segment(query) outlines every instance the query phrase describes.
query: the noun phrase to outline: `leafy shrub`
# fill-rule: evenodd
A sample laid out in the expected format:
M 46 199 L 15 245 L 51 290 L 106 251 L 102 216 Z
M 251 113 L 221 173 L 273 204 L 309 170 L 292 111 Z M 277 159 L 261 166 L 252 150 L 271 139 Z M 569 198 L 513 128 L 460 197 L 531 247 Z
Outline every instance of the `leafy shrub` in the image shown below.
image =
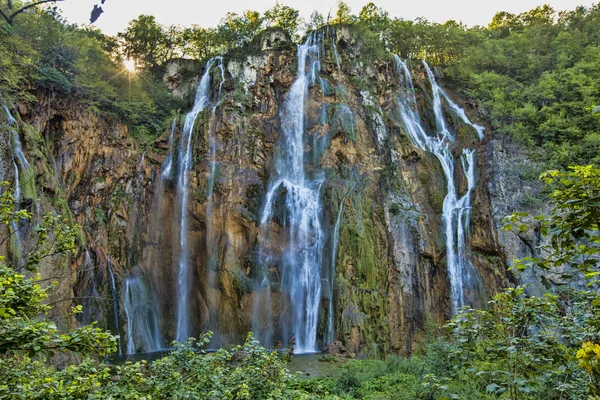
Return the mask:
M 281 398 L 287 389 L 285 385 L 288 374 L 286 365 L 277 352 L 264 350 L 250 333 L 244 345 L 234 347 L 230 349 L 221 349 L 214 353 L 205 354 L 202 350 L 209 342 L 211 334 L 210 332 L 196 341 L 192 339 L 187 344 L 175 344 L 175 349 L 170 355 L 153 363 L 151 375 L 148 379 L 152 382 L 154 397 L 166 399 L 185 399 L 189 398 L 202 399 L 272 399 Z
M 526 399 L 583 398 L 587 393 L 585 376 L 577 367 L 574 357 L 575 352 L 583 338 L 597 338 L 597 320 L 594 316 L 599 311 L 589 301 L 590 293 L 565 293 L 563 297 L 569 301 L 560 301 L 558 295 L 547 294 L 542 297 L 526 296 L 523 287 L 509 289 L 499 294 L 491 301 L 489 310 L 476 310 L 466 309 L 446 325 L 450 332 L 454 348 L 451 352 L 453 367 L 478 385 L 481 391 L 514 399 Z
M 59 71 L 52 67 L 48 66 L 42 66 L 37 69 L 38 73 L 38 78 L 37 83 L 38 87 L 47 91 L 65 95 L 71 93 L 73 86 L 72 82 L 63 74 Z

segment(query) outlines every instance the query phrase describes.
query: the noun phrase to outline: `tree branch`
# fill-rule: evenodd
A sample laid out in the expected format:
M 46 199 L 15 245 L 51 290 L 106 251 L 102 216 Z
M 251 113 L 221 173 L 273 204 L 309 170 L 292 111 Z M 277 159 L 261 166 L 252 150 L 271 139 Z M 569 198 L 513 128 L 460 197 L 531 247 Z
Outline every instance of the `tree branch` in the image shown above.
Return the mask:
M 19 14 L 33 7 L 46 3 L 52 3 L 62 1 L 64 0 L 40 0 L 42 1 L 37 1 L 24 6 L 13 13 L 8 17 L 7 17 L 5 13 L 0 10 L 0 11 L 7 21 L 8 23 L 12 25 L 12 23 L 15 17 Z
M 88 299 L 96 299 L 105 301 L 110 300 L 111 300 L 111 298 L 99 296 L 98 297 L 92 296 L 81 296 L 79 297 L 74 297 L 66 298 L 58 300 L 45 304 L 44 305 L 51 307 L 57 304 L 66 302 L 70 301 Z
M 11 24 L 11 21 L 7 15 L 7 13 L 6 15 L 2 9 L 0 9 L 0 16 L 1 14 L 3 18 L 10 24 Z

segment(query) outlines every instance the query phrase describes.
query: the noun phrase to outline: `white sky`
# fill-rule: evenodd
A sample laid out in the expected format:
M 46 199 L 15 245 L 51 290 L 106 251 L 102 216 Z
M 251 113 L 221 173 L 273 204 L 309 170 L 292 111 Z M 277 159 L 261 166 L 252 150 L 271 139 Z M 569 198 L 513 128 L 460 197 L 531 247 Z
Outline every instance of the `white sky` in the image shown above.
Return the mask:
M 160 23 L 187 26 L 194 24 L 206 27 L 215 26 L 227 12 L 239 13 L 247 9 L 263 12 L 275 4 L 275 0 L 144 0 L 107 0 L 103 6 L 104 12 L 95 25 L 106 33 L 112 35 L 125 29 L 128 22 L 141 14 L 155 15 Z M 579 5 L 589 6 L 596 2 L 587 0 L 492 0 L 378 0 L 373 2 L 388 11 L 391 16 L 412 20 L 418 17 L 424 17 L 430 21 L 443 22 L 452 19 L 470 25 L 487 25 L 496 12 L 503 11 L 518 13 L 529 10 L 539 5 L 548 4 L 558 10 L 570 10 Z M 94 4 L 100 4 L 100 0 L 66 0 L 57 4 L 63 11 L 63 15 L 71 22 L 82 24 L 87 23 Z M 329 10 L 333 15 L 337 8 L 338 0 L 283 0 L 279 2 L 299 10 L 302 17 L 306 19 L 316 10 L 327 16 Z M 370 0 L 347 0 L 352 12 L 357 15 L 361 9 Z

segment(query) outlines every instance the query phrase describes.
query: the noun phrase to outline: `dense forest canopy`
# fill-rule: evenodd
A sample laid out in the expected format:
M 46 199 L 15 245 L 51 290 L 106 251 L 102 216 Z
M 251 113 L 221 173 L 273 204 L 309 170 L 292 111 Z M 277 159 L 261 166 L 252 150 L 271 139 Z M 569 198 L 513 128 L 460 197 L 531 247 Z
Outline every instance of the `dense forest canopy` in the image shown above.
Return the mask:
M 122 120 L 140 147 L 150 146 L 170 125 L 174 115 L 189 108 L 189 100 L 170 96 L 162 78 L 170 61 L 184 58 L 204 61 L 217 55 L 233 59 L 260 52 L 260 35 L 271 30 L 283 31 L 294 44 L 304 41 L 308 32 L 345 26 L 360 32 L 362 60 L 391 59 L 393 53 L 406 60 L 425 60 L 437 69 L 445 84 L 479 112 L 491 132 L 510 136 L 538 163 L 528 178 L 535 179 L 540 169 L 554 169 L 541 176 L 549 199 L 548 216 L 533 219 L 521 213 L 508 217 L 506 230 L 534 230 L 549 237 L 549 245 L 537 257 L 519 260 L 514 270 L 534 267 L 545 269 L 569 265 L 583 273 L 591 288 L 598 284 L 598 247 L 600 170 L 591 166 L 600 164 L 600 4 L 560 12 L 546 5 L 521 14 L 497 13 L 488 26 L 468 27 L 452 20 L 442 24 L 420 19 L 412 21 L 391 15 L 371 2 L 355 13 L 342 1 L 334 16 L 315 13 L 305 22 L 297 10 L 279 3 L 265 12 L 248 11 L 227 14 L 216 27 L 163 26 L 153 16 L 141 15 L 113 38 L 90 26 L 77 26 L 66 22 L 55 7 L 30 7 L 10 21 L 0 21 L 0 92 L 10 108 L 28 109 L 42 100 L 77 102 L 108 119 Z M 508 290 L 493 298 L 489 310 L 466 310 L 447 323 L 442 339 L 429 338 L 421 353 L 410 359 L 391 357 L 386 361 L 361 361 L 345 365 L 338 377 L 302 381 L 290 376 L 283 358 L 260 347 L 251 334 L 244 345 L 207 355 L 203 353 L 211 334 L 175 346 L 173 353 L 156 362 L 109 366 L 102 357 L 116 348 L 116 338 L 94 326 L 64 331 L 45 319 L 47 291 L 51 289 L 37 275 L 40 258 L 75 250 L 76 236 L 69 219 L 49 214 L 35 229 L 36 250 L 19 271 L 0 261 L 0 398 L 166 398 L 415 399 L 479 398 L 538 399 L 578 399 L 600 395 L 600 302 L 597 292 L 566 289 L 540 297 L 530 297 L 521 287 Z M 0 200 L 0 224 L 32 219 L 31 213 L 16 210 L 13 194 L 6 184 Z M 82 362 L 73 355 L 65 369 L 50 366 L 57 352 L 85 357 Z M 61 238 L 57 246 L 46 242 L 49 234 Z M 567 168 L 572 164 L 591 164 L 585 167 Z

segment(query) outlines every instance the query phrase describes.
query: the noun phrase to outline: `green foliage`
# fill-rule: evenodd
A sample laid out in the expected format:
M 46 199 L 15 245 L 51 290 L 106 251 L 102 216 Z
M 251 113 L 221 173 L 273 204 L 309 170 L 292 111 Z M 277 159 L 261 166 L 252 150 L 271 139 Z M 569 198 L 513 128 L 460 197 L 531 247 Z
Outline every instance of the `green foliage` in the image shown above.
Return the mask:
M 171 115 L 171 110 L 181 107 L 181 103 L 169 96 L 162 80 L 162 73 L 158 71 L 147 72 L 141 70 L 134 74 L 126 71 L 117 47 L 116 40 L 90 28 L 80 29 L 65 23 L 54 10 L 45 11 L 34 8 L 23 13 L 10 28 L 0 23 L 0 88 L 6 100 L 28 103 L 35 101 L 36 97 L 59 97 L 89 107 L 97 112 L 120 120 L 129 125 L 132 131 L 142 129 L 155 136 L 164 129 L 164 120 Z M 140 48 L 126 49 L 132 52 Z M 164 46 L 171 46 L 170 41 Z
M 283 29 L 291 38 L 298 38 L 297 32 L 300 24 L 299 11 L 285 5 L 276 2 L 275 6 L 265 12 L 264 16 L 267 26 L 274 26 Z
M 214 353 L 205 354 L 202 350 L 210 341 L 211 332 L 197 340 L 191 340 L 185 344 L 176 344 L 174 350 L 169 356 L 155 362 L 152 366 L 152 374 L 148 378 L 153 387 L 152 395 L 161 398 L 184 399 L 188 398 L 205 399 L 217 398 L 224 399 L 274 399 L 283 397 L 285 390 L 285 383 L 288 376 L 286 365 L 276 352 L 270 352 L 261 347 L 250 333 L 244 345 L 234 347 L 230 349 L 221 349 Z
M 37 83 L 38 87 L 49 92 L 55 92 L 64 95 L 71 93 L 73 85 L 68 78 L 59 71 L 54 68 L 50 66 L 43 66 L 38 68 L 38 75 L 39 75 Z
M 600 124 L 586 108 L 591 104 L 597 104 L 600 94 L 596 83 L 600 77 L 600 72 L 597 67 L 600 53 L 597 46 L 600 6 L 594 5 L 588 8 L 579 7 L 573 11 L 558 13 L 546 5 L 518 15 L 506 13 L 497 14 L 486 30 L 471 29 L 464 32 L 474 39 L 463 56 L 447 64 L 444 69 L 448 77 L 457 85 L 465 88 L 464 93 L 481 104 L 489 112 L 491 123 L 495 128 L 516 138 L 536 153 L 538 159 L 563 167 L 575 162 L 582 164 L 598 162 L 598 154 Z
M 597 278 L 600 274 L 600 261 L 598 257 L 600 250 L 600 170 L 590 165 L 571 167 L 568 172 L 560 172 L 556 170 L 545 172 L 539 177 L 552 189 L 549 198 L 552 209 L 548 216 L 541 216 L 536 218 L 541 233 L 549 238 L 549 243 L 539 249 L 543 257 L 530 257 L 515 261 L 515 268 L 520 271 L 532 266 L 536 266 L 546 270 L 570 267 L 564 275 L 568 277 L 572 276 L 574 271 L 582 271 L 591 286 L 599 282 Z M 516 213 L 504 219 L 506 226 L 502 229 L 523 232 L 529 229 L 526 218 L 528 214 Z
M 306 25 L 307 31 L 315 31 L 324 26 L 326 25 L 324 16 L 320 13 L 316 11 L 314 11 L 311 15 Z
M 19 210 L 15 208 L 15 200 L 13 196 L 13 192 L 11 188 L 9 182 L 2 182 L 1 186 L 2 188 L 2 192 L 0 195 L 0 224 L 4 225 L 8 225 L 11 223 L 16 223 L 23 219 L 27 219 L 31 218 L 31 214 L 25 210 Z
M 577 352 L 576 357 L 578 359 L 580 368 L 581 368 L 588 373 L 591 379 L 589 385 L 591 392 L 596 395 L 600 394 L 600 345 L 592 342 L 586 341 Z
M 215 32 L 215 41 L 220 54 L 228 52 L 241 47 L 246 46 L 252 42 L 262 30 L 261 24 L 263 20 L 259 13 L 254 11 L 246 11 L 241 15 L 233 13 L 229 13 L 221 21 Z
M 44 303 L 48 298 L 48 287 L 44 287 L 39 274 L 27 276 L 6 265 L 0 256 L 0 398 L 37 399 L 82 398 L 98 399 L 113 398 L 133 399 L 146 398 L 171 399 L 258 399 L 275 399 L 290 398 L 286 384 L 289 377 L 285 363 L 276 351 L 270 352 L 259 346 L 250 333 L 244 345 L 207 354 L 203 350 L 210 340 L 211 333 L 201 337 L 198 342 L 192 339 L 186 344 L 174 344 L 174 349 L 169 356 L 157 361 L 149 369 L 144 362 L 112 367 L 90 357 L 59 370 L 50 364 L 51 357 L 58 353 L 103 356 L 116 351 L 116 338 L 92 324 L 68 331 L 60 331 L 54 323 L 44 318 L 52 306 Z M 42 258 L 74 250 L 74 229 L 65 225 L 64 220 L 49 213 L 35 229 L 37 234 L 33 251 L 24 255 L 26 270 L 35 271 Z M 32 217 L 28 212 L 14 210 L 14 199 L 7 183 L 3 183 L 4 190 L 0 198 L 0 222 L 5 225 Z M 81 305 L 73 308 L 72 313 L 81 313 Z
M 337 9 L 335 18 L 330 22 L 333 24 L 350 24 L 356 21 L 356 17 L 351 14 L 351 10 L 349 6 L 346 2 L 340 1 Z
M 36 271 L 41 260 L 75 250 L 78 231 L 78 226 L 73 226 L 69 223 L 69 219 L 60 215 L 55 215 L 49 213 L 42 217 L 41 223 L 34 227 L 35 235 L 35 243 L 27 254 L 21 255 L 20 265 L 28 271 Z M 31 219 L 32 215 L 25 210 L 20 210 L 15 207 L 15 200 L 8 182 L 2 182 L 3 192 L 0 196 L 0 223 L 5 226 L 22 221 L 26 221 Z M 16 232 L 11 232 L 10 235 L 16 235 Z M 5 238 L 0 242 L 4 243 L 7 238 Z
M 582 340 L 597 340 L 598 330 L 598 307 L 592 304 L 597 295 L 593 293 L 565 291 L 559 295 L 547 294 L 542 297 L 530 297 L 526 295 L 523 286 L 500 293 L 491 301 L 489 310 L 465 310 L 445 326 L 450 330 L 454 348 L 451 353 L 455 370 L 464 374 L 486 392 L 514 399 L 584 398 L 587 393 L 586 378 L 578 368 L 574 355 Z
M 58 352 L 105 355 L 116 351 L 116 339 L 109 333 L 90 325 L 66 332 L 60 331 L 55 324 L 45 318 L 51 307 L 43 302 L 48 298 L 48 288 L 44 286 L 39 274 L 24 275 L 4 263 L 4 257 L 0 256 L 0 377 L 0 398 L 49 398 L 40 395 L 38 385 L 59 386 L 65 390 L 63 394 L 72 393 L 60 379 L 47 376 L 47 372 L 54 369 L 45 365 L 46 360 Z M 30 253 L 23 255 L 26 270 L 35 271 L 41 259 L 74 250 L 74 228 L 65 225 L 63 219 L 48 214 L 43 219 L 42 223 L 35 227 L 36 237 L 34 248 Z M 0 221 L 5 225 L 23 219 L 30 219 L 31 215 L 26 212 L 14 210 L 14 199 L 6 184 L 0 201 Z M 73 308 L 72 313 L 81 312 L 81 306 Z M 36 383 L 35 378 L 41 376 L 40 381 Z
M 79 398 L 104 399 L 108 398 L 131 399 L 149 398 L 158 399 L 293 399 L 298 398 L 287 384 L 290 377 L 285 363 L 278 353 L 265 350 L 249 335 L 245 344 L 228 350 L 222 349 L 214 353 L 207 353 L 203 350 L 210 340 L 210 332 L 196 341 L 192 339 L 186 344 L 175 343 L 173 352 L 147 366 L 145 361 L 133 364 L 128 362 L 120 366 L 111 366 L 88 358 L 78 365 L 71 365 L 63 370 L 58 370 L 43 363 L 26 357 L 5 359 L 0 366 L 6 366 L 6 373 L 0 381 L 0 395 L 11 393 L 14 398 L 40 399 Z
M 121 42 L 123 51 L 126 57 L 135 60 L 138 66 L 152 68 L 163 64 L 174 56 L 181 43 L 182 36 L 176 27 L 166 27 L 159 25 L 154 16 L 145 15 L 141 15 L 136 19 L 131 21 L 125 31 L 118 34 L 118 38 Z
M 309 399 L 357 399 L 384 400 L 443 399 L 456 398 L 477 400 L 491 398 L 470 381 L 466 379 L 454 379 L 450 356 L 451 346 L 448 342 L 440 340 L 430 340 L 426 345 L 423 352 L 408 358 L 393 355 L 389 356 L 386 361 L 372 360 L 348 361 L 339 369 L 337 376 L 290 382 L 289 386 L 298 392 L 307 394 Z

